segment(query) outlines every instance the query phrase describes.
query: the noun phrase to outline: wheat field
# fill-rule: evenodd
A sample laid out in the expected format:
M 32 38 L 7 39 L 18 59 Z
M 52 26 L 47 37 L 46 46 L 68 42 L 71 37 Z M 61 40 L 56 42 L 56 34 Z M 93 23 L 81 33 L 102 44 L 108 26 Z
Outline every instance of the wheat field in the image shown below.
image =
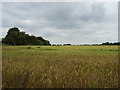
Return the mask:
M 2 80 L 3 78 L 2 87 L 5 88 L 117 88 L 118 86 L 118 55 L 119 49 L 118 51 L 118 46 L 3 46 L 2 49 Z

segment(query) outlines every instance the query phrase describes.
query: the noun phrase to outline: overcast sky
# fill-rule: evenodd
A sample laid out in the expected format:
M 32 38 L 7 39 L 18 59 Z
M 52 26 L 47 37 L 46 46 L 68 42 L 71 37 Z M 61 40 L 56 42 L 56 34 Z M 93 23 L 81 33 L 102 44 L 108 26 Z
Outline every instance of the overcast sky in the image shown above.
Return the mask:
M 118 7 L 117 2 L 105 2 L 107 3 L 101 2 L 75 2 L 66 2 L 68 3 L 62 2 L 43 2 L 28 2 L 30 3 L 26 2 L 25 3 L 21 2 L 6 2 L 2 3 L 2 37 L 5 37 L 9 28 L 16 26 L 17 27 L 22 31 L 24 31 L 29 34 L 31 35 L 32 34 L 36 36 L 41 36 L 46 39 L 50 41 L 53 44 L 60 44 L 69 43 L 74 44 L 97 43 L 110 42 L 114 42 L 118 41 Z

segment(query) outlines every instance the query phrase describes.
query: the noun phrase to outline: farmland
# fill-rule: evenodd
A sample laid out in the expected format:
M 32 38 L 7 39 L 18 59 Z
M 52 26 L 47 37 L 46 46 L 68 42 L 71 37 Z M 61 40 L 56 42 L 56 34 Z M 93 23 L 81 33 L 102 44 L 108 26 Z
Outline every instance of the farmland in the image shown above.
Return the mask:
M 3 88 L 113 88 L 118 87 L 118 46 L 3 46 L 2 49 L 2 75 L 3 83 L 2 81 Z

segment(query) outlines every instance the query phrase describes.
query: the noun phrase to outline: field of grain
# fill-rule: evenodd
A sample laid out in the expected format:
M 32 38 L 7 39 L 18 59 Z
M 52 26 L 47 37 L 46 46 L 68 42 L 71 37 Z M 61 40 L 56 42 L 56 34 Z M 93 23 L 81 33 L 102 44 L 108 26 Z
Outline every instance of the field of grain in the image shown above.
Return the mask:
M 2 65 L 3 83 L 2 81 L 3 88 L 113 88 L 118 87 L 118 46 L 3 46 L 2 57 Z

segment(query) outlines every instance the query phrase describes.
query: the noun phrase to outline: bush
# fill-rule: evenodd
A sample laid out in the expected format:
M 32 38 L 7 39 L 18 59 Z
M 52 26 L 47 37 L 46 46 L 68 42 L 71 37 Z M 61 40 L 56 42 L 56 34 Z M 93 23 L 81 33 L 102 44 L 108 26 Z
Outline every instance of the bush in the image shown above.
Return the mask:
M 27 47 L 27 49 L 33 49 L 31 47 Z
M 41 47 L 36 47 L 39 48 Z

